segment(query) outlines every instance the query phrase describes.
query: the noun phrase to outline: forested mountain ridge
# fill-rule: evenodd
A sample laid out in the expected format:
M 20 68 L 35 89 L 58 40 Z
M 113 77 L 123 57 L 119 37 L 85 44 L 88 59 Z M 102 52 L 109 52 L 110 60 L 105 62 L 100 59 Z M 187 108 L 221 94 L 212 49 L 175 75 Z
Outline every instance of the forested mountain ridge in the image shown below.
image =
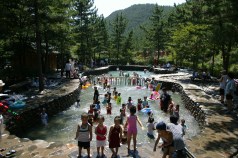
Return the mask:
M 142 31 L 140 30 L 140 26 L 143 25 L 148 25 L 150 22 L 150 20 L 149 20 L 153 13 L 154 7 L 155 9 L 155 4 L 135 4 L 137 5 L 133 5 L 127 8 L 122 10 L 118 10 L 112 13 L 107 17 L 104 19 L 107 21 L 109 29 L 109 34 L 111 29 L 110 23 L 114 20 L 117 15 L 122 13 L 122 14 L 126 19 L 128 23 L 127 24 L 125 32 L 127 33 L 133 30 L 134 31 L 134 35 L 143 35 Z M 163 14 L 165 18 L 167 17 L 174 7 L 168 6 L 159 6 L 163 8 Z

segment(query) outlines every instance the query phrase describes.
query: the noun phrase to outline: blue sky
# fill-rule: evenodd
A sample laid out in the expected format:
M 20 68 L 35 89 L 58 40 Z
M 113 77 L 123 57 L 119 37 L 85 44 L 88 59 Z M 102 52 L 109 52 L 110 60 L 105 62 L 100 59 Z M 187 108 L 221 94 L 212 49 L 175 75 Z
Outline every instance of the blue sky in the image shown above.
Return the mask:
M 109 16 L 111 13 L 117 10 L 124 9 L 131 6 L 131 5 L 136 4 L 144 4 L 148 3 L 153 4 L 157 3 L 159 5 L 173 6 L 174 3 L 179 4 L 183 3 L 186 1 L 184 0 L 94 0 L 94 3 L 95 5 L 98 9 L 98 15 L 99 15 L 103 14 L 105 18 L 106 17 Z

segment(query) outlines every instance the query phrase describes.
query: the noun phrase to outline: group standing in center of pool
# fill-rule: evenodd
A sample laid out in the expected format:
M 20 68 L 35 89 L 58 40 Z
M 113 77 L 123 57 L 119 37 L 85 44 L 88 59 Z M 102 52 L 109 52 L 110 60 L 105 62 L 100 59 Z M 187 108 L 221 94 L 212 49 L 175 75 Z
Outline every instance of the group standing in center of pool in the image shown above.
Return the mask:
M 100 149 L 101 151 L 101 157 L 104 157 L 104 148 L 106 144 L 106 138 L 108 134 L 109 147 L 112 152 L 112 158 L 117 157 L 119 148 L 121 143 L 123 144 L 127 143 L 128 155 L 135 154 L 137 147 L 136 148 L 137 136 L 137 122 L 141 127 L 143 131 L 144 129 L 143 125 L 139 118 L 136 114 L 136 111 L 143 111 L 148 114 L 148 122 L 146 123 L 147 131 L 147 136 L 151 139 L 155 139 L 154 130 L 158 130 L 158 136 L 156 140 L 155 145 L 154 151 L 156 151 L 157 145 L 160 138 L 163 140 L 163 144 L 159 147 L 163 148 L 164 153 L 163 158 L 166 158 L 167 154 L 170 158 L 175 152 L 175 154 L 182 149 L 176 149 L 174 145 L 176 140 L 174 140 L 181 133 L 181 137 L 185 135 L 186 127 L 184 118 L 181 120 L 182 124 L 179 127 L 181 126 L 181 131 L 180 133 L 180 128 L 174 128 L 173 127 L 171 131 L 169 124 L 164 130 L 164 123 L 162 128 L 160 128 L 162 123 L 161 122 L 157 124 L 154 122 L 153 113 L 149 107 L 148 98 L 145 96 L 143 100 L 139 98 L 136 107 L 131 97 L 128 97 L 127 103 L 122 105 L 120 109 L 120 114 L 114 118 L 114 124 L 110 127 L 108 132 L 107 126 L 103 124 L 105 118 L 101 115 L 101 108 L 99 98 L 99 93 L 97 88 L 94 89 L 93 103 L 87 113 L 82 114 L 81 119 L 82 123 L 78 125 L 76 136 L 77 141 L 78 139 L 79 153 L 79 157 L 81 157 L 81 152 L 82 148 L 87 149 L 88 157 L 90 157 L 90 142 L 92 139 L 92 131 L 93 123 L 97 123 L 95 130 L 97 149 L 97 157 L 100 157 Z M 165 112 L 169 112 L 170 116 L 179 119 L 179 105 L 175 105 L 171 97 L 167 92 L 165 88 L 162 89 L 163 92 L 160 96 L 160 105 L 161 109 Z M 122 100 L 121 93 L 118 93 L 115 86 L 113 89 L 112 98 L 110 91 L 105 94 L 102 103 L 103 107 L 106 107 L 106 113 L 110 116 L 112 113 L 112 106 L 111 99 L 113 98 L 117 105 L 121 105 Z M 133 153 L 130 149 L 131 139 L 133 139 Z M 128 109 L 130 113 L 127 117 L 126 115 L 126 109 Z M 177 136 L 170 135 L 175 131 L 179 134 L 174 134 Z M 167 146 L 172 147 L 167 150 Z

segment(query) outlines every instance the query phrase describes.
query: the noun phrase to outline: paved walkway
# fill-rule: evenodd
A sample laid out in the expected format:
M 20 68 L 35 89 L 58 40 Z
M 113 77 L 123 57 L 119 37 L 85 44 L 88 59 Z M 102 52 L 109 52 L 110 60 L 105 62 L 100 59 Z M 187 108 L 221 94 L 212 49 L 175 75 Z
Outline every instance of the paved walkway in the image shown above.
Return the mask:
M 198 158 L 227 158 L 238 151 L 238 124 L 237 113 L 231 114 L 225 114 L 225 109 L 224 105 L 220 104 L 217 97 L 217 92 L 219 87 L 216 85 L 208 85 L 200 84 L 199 86 L 189 82 L 189 78 L 190 74 L 185 73 L 181 73 L 176 76 L 171 74 L 169 75 L 157 75 L 153 76 L 158 80 L 170 81 L 178 83 L 182 85 L 187 95 L 200 105 L 205 111 L 207 114 L 207 124 L 199 135 L 186 142 L 189 150 L 191 152 Z

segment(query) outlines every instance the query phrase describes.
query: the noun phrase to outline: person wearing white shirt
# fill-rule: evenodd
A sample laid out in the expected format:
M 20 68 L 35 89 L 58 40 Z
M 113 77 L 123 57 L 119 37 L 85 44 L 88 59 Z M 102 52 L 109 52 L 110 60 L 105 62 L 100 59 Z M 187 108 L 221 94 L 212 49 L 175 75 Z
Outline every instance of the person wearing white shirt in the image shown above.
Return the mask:
M 220 94 L 221 98 L 220 99 L 221 103 L 224 103 L 224 96 L 225 92 L 226 84 L 228 78 L 226 74 L 226 72 L 224 69 L 222 72 L 222 75 L 220 79 L 219 78 L 220 88 Z
M 0 140 L 2 137 L 3 125 L 4 121 L 3 116 L 1 111 L 0 114 Z
M 66 76 L 66 78 L 70 78 L 70 74 L 71 68 L 72 66 L 70 62 L 68 61 L 65 66 Z
M 229 73 L 227 74 L 228 78 L 228 79 L 225 90 L 226 100 L 228 110 L 228 114 L 230 112 L 232 112 L 233 108 L 233 101 L 236 100 L 237 100 L 238 96 L 234 93 L 236 93 L 236 86 L 233 73 Z

